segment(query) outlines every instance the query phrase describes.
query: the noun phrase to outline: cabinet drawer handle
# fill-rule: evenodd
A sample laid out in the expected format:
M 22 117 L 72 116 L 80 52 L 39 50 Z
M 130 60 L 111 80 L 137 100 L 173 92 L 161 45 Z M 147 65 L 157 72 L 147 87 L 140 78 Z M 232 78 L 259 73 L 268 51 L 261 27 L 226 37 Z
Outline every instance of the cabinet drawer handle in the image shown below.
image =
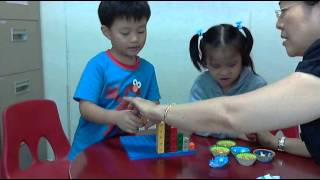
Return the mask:
M 27 41 L 28 37 L 28 33 L 27 33 L 26 29 L 19 29 L 11 28 L 11 41 L 14 42 L 18 42 Z
M 25 93 L 30 92 L 30 80 L 25 80 L 23 81 L 15 82 L 15 93 L 16 95 Z

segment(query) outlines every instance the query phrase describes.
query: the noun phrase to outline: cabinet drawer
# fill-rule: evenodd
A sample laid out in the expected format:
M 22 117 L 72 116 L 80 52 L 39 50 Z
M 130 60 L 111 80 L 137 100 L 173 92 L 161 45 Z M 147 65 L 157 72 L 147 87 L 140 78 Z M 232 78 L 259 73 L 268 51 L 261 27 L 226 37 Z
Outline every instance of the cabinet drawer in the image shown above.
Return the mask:
M 26 100 L 28 99 L 43 98 L 43 82 L 42 71 L 43 70 L 39 69 L 38 70 L 26 72 L 18 74 L 8 76 L 0 77 L 0 109 L 2 109 L 13 103 Z
M 19 1 L 13 2 L 7 1 L 9 2 L 4 1 L 0 1 L 0 19 L 12 19 L 35 20 L 39 20 L 40 14 L 39 2 L 35 1 Z
M 7 20 L 0 20 L 0 76 L 1 76 L 28 71 L 41 68 L 42 67 L 41 46 L 40 31 L 39 22 L 35 21 L 29 21 Z

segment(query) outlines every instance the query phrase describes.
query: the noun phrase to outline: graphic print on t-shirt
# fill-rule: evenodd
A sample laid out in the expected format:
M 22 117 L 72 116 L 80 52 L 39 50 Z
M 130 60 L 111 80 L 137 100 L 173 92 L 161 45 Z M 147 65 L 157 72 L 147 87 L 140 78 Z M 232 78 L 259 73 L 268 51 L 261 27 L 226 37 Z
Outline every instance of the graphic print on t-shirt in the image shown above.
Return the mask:
M 127 109 L 129 104 L 128 102 L 123 100 L 123 97 L 128 96 L 129 96 L 129 93 L 133 93 L 135 97 L 139 97 L 140 95 L 140 91 L 142 84 L 141 82 L 136 79 L 134 79 L 132 83 L 133 84 L 128 85 L 124 90 L 124 92 L 123 96 L 120 95 L 119 90 L 119 86 L 114 88 L 109 88 L 105 97 L 108 99 L 115 99 L 119 104 L 116 110 L 125 110 Z

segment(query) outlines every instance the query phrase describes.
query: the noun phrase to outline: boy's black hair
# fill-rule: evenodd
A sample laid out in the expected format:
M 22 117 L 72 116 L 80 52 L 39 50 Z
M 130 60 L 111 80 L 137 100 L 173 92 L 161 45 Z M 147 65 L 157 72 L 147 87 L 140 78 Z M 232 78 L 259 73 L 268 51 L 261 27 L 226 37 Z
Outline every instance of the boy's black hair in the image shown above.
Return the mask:
M 190 50 L 190 56 L 193 63 L 196 69 L 200 71 L 207 68 L 206 57 L 207 53 L 206 52 L 206 45 L 210 45 L 211 47 L 216 48 L 222 46 L 231 46 L 238 50 L 241 55 L 242 61 L 242 66 L 250 66 L 253 72 L 256 74 L 253 62 L 250 56 L 253 44 L 253 38 L 250 32 L 246 27 L 242 26 L 242 30 L 243 30 L 246 36 L 243 35 L 238 28 L 233 26 L 229 24 L 221 24 L 216 26 L 211 27 L 208 31 L 203 34 L 203 38 L 200 41 L 200 53 L 199 51 L 198 44 L 199 34 L 195 34 L 190 41 L 189 52 Z
M 151 13 L 149 5 L 147 1 L 101 1 L 98 9 L 98 13 L 101 24 L 106 26 L 110 28 L 115 20 L 115 19 L 120 18 L 128 18 L 126 19 L 134 18 L 134 20 L 138 20 L 138 21 L 145 17 L 148 21 L 150 19 Z

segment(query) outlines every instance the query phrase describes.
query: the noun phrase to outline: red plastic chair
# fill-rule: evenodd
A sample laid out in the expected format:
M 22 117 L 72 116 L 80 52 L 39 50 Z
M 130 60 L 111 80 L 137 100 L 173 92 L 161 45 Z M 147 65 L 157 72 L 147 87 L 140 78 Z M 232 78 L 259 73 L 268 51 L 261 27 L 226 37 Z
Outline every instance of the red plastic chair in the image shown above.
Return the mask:
M 297 138 L 301 137 L 299 135 L 299 127 L 297 126 L 293 127 L 284 129 L 281 129 L 272 131 L 270 132 L 274 135 L 276 135 L 276 133 L 280 130 L 283 132 L 284 136 L 288 137 L 289 138 Z
M 30 100 L 24 102 L 18 103 L 11 106 L 4 110 L 3 115 L 3 143 L 4 143 L 1 162 L 1 173 L 4 178 L 28 178 L 32 179 L 37 178 L 69 178 L 69 166 L 70 162 L 67 160 L 67 156 L 70 149 L 70 145 L 64 133 L 60 120 L 56 105 L 53 101 L 47 100 Z M 56 159 L 52 161 L 40 161 L 38 155 L 38 144 L 41 137 L 46 138 L 50 144 L 53 150 Z M 19 166 L 19 151 L 21 142 L 23 142 L 29 147 L 32 157 L 31 165 L 25 170 L 21 170 Z

